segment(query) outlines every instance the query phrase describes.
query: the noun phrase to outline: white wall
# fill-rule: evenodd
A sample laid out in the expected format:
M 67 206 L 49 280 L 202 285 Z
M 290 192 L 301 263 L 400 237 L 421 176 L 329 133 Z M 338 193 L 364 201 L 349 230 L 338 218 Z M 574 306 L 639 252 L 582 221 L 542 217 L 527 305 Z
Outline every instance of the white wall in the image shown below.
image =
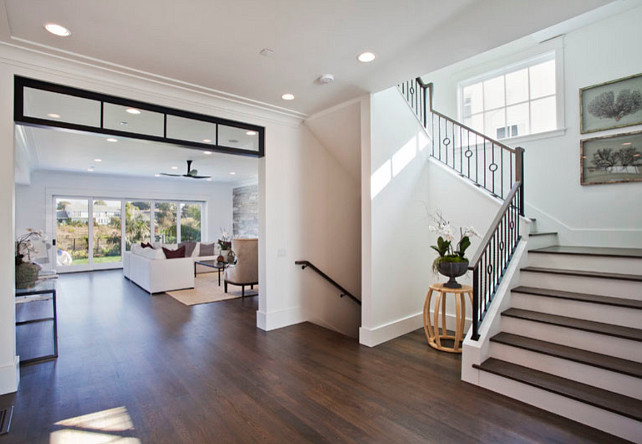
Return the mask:
M 428 239 L 428 178 L 427 174 L 428 138 L 395 87 L 371 96 L 370 105 L 370 144 L 367 148 L 369 157 L 362 160 L 371 167 L 362 176 L 364 196 L 362 201 L 364 224 L 363 242 L 368 242 L 364 252 L 364 279 L 370 279 L 362 286 L 369 291 L 363 293 L 363 322 L 360 331 L 360 343 L 373 346 L 421 326 L 421 309 L 424 296 L 430 281 L 430 268 L 431 258 Z
M 580 186 L 580 140 L 593 137 L 642 130 L 642 125 L 583 135 L 579 134 L 579 89 L 588 86 L 642 72 L 639 43 L 642 39 L 642 6 L 569 32 L 563 38 L 563 85 L 566 131 L 557 137 L 514 143 L 525 148 L 525 191 L 527 216 L 536 217 L 538 229 L 559 231 L 561 244 L 627 247 L 642 247 L 642 206 L 638 203 L 642 190 L 642 183 L 630 183 L 584 186 Z M 424 80 L 434 82 L 434 108 L 451 116 L 457 117 L 457 84 L 461 81 L 493 70 L 551 48 L 555 42 L 536 43 L 533 39 L 526 38 L 444 69 L 422 76 Z
M 105 198 L 118 198 L 196 200 L 206 202 L 203 224 L 203 241 L 216 241 L 220 232 L 220 227 L 225 227 L 231 233 L 232 219 L 232 186 L 207 182 L 196 182 L 174 181 L 167 179 L 152 179 L 80 173 L 37 171 L 31 175 L 31 185 L 16 185 L 16 208 L 15 223 L 18 234 L 28 228 L 41 229 L 48 233 L 53 233 L 53 223 L 52 214 L 47 218 L 48 211 L 52 211 L 48 196 L 56 195 L 73 196 L 89 196 Z
M 16 390 L 18 381 L 15 347 L 15 313 L 13 293 L 14 281 L 13 247 L 14 241 L 14 173 L 13 76 L 18 75 L 171 107 L 266 126 L 266 157 L 259 160 L 260 213 L 259 274 L 261 281 L 257 326 L 269 330 L 308 320 L 314 307 L 306 307 L 311 297 L 303 291 L 313 284 L 307 282 L 309 270 L 302 271 L 293 264 L 295 260 L 305 258 L 328 257 L 332 249 L 332 258 L 324 260 L 332 265 L 335 255 L 346 256 L 336 261 L 337 280 L 345 279 L 341 273 L 354 271 L 354 265 L 346 265 L 344 261 L 357 263 L 359 251 L 359 236 L 350 228 L 343 232 L 344 216 L 341 212 L 352 206 L 358 209 L 359 205 L 352 190 L 344 190 L 342 184 L 347 184 L 348 178 L 334 168 L 336 160 L 301 125 L 300 115 L 266 106 L 247 104 L 218 97 L 213 91 L 203 89 L 193 90 L 168 80 L 148 79 L 45 55 L 0 44 L 0 198 L 0 268 L 4 271 L 0 275 L 0 394 Z M 349 304 L 348 300 L 338 298 L 334 289 L 323 287 L 314 297 L 332 297 L 340 303 Z M 346 278 L 345 286 L 354 292 L 359 292 L 357 271 L 355 284 Z M 347 226 L 358 227 L 359 221 L 351 214 Z M 311 222 L 329 225 L 310 231 Z M 332 183 L 332 195 L 324 188 Z M 321 310 L 315 316 L 330 316 Z
M 422 312 L 424 300 L 430 284 L 445 281 L 444 277 L 433 273 L 430 268 L 437 254 L 429 247 L 436 244 L 436 235 L 428 230 L 434 223 L 432 216 L 438 211 L 456 227 L 473 225 L 481 234 L 485 233 L 502 203 L 491 197 L 438 162 L 429 158 L 431 141 L 395 87 L 371 96 L 370 146 L 369 154 L 364 163 L 370 163 L 370 177 L 365 176 L 372 198 L 363 204 L 363 214 L 371 213 L 370 223 L 364 223 L 363 242 L 369 243 L 364 250 L 363 325 L 360 331 L 360 342 L 365 345 L 374 346 L 423 326 Z M 449 325 L 455 314 L 454 300 L 447 300 L 447 310 Z M 479 245 L 481 238 L 474 238 L 466 256 L 471 259 Z M 470 275 L 457 279 L 463 283 L 470 283 Z

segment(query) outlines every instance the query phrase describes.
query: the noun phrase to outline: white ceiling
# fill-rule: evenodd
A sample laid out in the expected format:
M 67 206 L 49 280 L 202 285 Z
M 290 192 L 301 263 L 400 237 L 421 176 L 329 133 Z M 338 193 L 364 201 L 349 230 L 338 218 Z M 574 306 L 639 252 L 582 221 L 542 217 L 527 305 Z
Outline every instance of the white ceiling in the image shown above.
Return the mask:
M 93 174 L 100 174 L 145 177 L 161 180 L 186 181 L 195 182 L 197 179 L 169 177 L 154 177 L 159 173 L 185 174 L 187 169 L 186 160 L 193 160 L 192 168 L 197 169 L 199 174 L 212 176 L 212 182 L 235 184 L 258 180 L 258 158 L 217 153 L 206 154 L 202 151 L 173 145 L 135 139 L 117 138 L 118 142 L 107 142 L 110 136 L 24 126 L 16 126 L 16 148 L 17 158 L 27 156 L 27 162 L 17 162 L 18 167 L 28 164 L 32 171 L 42 170 L 55 171 L 80 172 L 88 173 L 90 167 L 94 168 Z M 178 170 L 173 170 L 171 166 L 177 166 Z M 203 179 L 197 182 L 207 182 Z M 94 160 L 101 159 L 101 163 Z
M 224 92 L 309 115 L 369 92 L 382 90 L 410 77 L 429 72 L 545 28 L 607 3 L 612 0 L 549 0 L 527 1 L 503 0 L 335 0 L 316 1 L 286 0 L 120 0 L 98 1 L 76 0 L 0 0 L 0 41 L 126 71 L 135 69 L 138 75 L 154 76 Z M 42 29 L 45 22 L 56 22 L 69 28 L 73 34 L 67 38 L 55 37 Z M 375 52 L 378 58 L 370 64 L 359 63 L 355 57 L 365 49 Z M 326 85 L 319 84 L 315 79 L 326 73 L 335 74 L 336 82 Z M 284 92 L 295 93 L 296 101 L 284 102 L 280 98 Z M 275 51 L 269 58 L 258 54 L 264 47 Z

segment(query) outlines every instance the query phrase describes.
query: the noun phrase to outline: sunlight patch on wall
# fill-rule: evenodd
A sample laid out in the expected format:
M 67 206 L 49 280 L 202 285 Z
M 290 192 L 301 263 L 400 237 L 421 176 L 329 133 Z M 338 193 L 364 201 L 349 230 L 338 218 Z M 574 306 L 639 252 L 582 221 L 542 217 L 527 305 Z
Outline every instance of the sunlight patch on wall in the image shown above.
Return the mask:
M 375 198 L 388 184 L 391 180 L 392 177 L 391 172 L 391 160 L 389 159 L 371 175 L 371 200 Z
M 416 156 L 417 152 L 417 137 L 413 137 L 396 152 L 392 157 L 392 172 L 393 176 L 397 176 Z

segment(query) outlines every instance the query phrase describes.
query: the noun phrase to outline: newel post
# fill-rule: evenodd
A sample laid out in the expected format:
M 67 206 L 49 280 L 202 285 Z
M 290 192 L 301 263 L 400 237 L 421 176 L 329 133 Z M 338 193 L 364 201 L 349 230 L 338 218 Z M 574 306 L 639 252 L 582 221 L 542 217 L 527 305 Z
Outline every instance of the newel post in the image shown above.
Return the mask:
M 524 152 L 525 150 L 521 147 L 516 147 L 516 160 L 515 181 L 520 181 L 519 204 L 519 212 L 521 216 L 525 216 L 524 195 Z

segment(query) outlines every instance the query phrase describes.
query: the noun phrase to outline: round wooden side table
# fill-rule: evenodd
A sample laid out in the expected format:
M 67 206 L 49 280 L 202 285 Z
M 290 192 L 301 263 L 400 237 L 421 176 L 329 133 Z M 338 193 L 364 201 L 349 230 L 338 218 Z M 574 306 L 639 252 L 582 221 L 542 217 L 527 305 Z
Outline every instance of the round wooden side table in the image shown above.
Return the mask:
M 439 283 L 431 285 L 426 296 L 423 313 L 424 328 L 428 343 L 432 347 L 438 350 L 454 353 L 461 353 L 461 343 L 463 339 L 464 324 L 465 322 L 466 304 L 465 295 L 468 294 L 472 306 L 472 286 L 464 285 L 460 288 L 456 289 L 444 287 L 444 283 Z M 456 324 L 455 335 L 448 335 L 446 328 L 446 295 L 450 293 L 454 295 L 456 303 Z M 433 293 L 437 294 L 436 302 L 434 306 L 433 319 L 431 323 L 431 301 Z M 440 344 L 443 339 L 454 340 L 453 347 L 447 347 Z M 441 334 L 439 320 L 441 317 Z

